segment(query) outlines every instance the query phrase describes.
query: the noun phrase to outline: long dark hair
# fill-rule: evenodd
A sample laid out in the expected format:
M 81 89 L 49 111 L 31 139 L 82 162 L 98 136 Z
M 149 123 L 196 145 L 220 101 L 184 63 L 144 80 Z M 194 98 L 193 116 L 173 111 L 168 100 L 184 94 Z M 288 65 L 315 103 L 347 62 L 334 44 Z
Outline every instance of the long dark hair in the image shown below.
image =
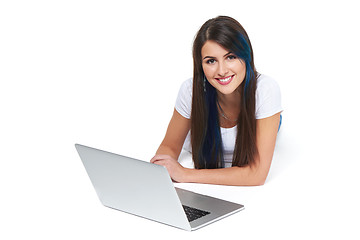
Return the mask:
M 258 74 L 255 68 L 252 47 L 248 36 L 246 32 L 239 22 L 232 18 L 224 16 L 220 16 L 206 21 L 196 35 L 193 45 L 193 62 L 194 66 L 193 81 L 192 109 L 191 114 L 191 136 L 192 152 L 195 168 L 199 169 L 208 168 L 208 169 L 224 167 L 223 152 L 223 148 L 220 129 L 219 115 L 217 105 L 217 93 L 215 88 L 206 80 L 202 66 L 202 61 L 201 50 L 206 41 L 210 40 L 214 41 L 226 49 L 235 54 L 246 63 L 246 73 L 245 78 L 237 90 L 241 92 L 241 106 L 237 124 L 237 135 L 233 157 L 232 166 L 240 166 L 253 165 L 257 154 L 256 139 L 255 98 L 256 85 Z

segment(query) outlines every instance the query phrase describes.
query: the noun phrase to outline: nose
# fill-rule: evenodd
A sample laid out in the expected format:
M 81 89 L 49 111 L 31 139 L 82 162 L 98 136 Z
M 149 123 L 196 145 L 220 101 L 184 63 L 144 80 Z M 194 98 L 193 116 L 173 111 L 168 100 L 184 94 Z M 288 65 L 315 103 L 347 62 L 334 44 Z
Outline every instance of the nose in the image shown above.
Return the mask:
M 227 69 L 226 63 L 219 61 L 218 68 L 218 74 L 220 77 L 224 77 L 226 76 L 228 72 L 228 67 Z

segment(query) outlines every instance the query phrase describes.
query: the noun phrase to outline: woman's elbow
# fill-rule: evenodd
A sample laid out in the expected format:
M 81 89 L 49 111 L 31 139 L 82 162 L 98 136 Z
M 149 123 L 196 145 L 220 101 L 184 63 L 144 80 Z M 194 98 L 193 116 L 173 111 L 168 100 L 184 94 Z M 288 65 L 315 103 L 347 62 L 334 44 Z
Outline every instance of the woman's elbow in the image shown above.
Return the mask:
M 242 184 L 244 187 L 244 185 L 247 186 L 263 186 L 265 184 L 266 180 L 265 178 L 265 180 L 261 179 L 253 179 L 249 180 L 246 184 Z
M 261 186 L 265 184 L 265 181 L 259 180 L 250 180 L 246 181 L 241 181 L 233 184 L 229 184 L 229 185 L 240 186 L 248 186 L 250 187 Z
M 259 169 L 252 169 L 254 170 L 250 172 L 250 175 L 248 179 L 249 181 L 249 186 L 263 186 L 265 183 L 267 178 L 268 172 L 269 171 L 259 171 Z
M 266 180 L 266 178 L 262 178 L 257 180 L 256 179 L 254 186 L 263 186 L 265 184 Z

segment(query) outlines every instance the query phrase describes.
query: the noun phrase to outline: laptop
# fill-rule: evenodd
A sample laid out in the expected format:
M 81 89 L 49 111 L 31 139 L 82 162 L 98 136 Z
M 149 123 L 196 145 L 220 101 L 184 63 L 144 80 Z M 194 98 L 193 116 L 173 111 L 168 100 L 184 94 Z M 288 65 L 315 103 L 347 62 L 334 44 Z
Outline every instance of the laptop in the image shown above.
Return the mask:
M 93 148 L 78 144 L 74 144 L 77 150 L 90 179 L 102 204 L 107 207 L 142 217 L 175 227 L 189 231 L 195 230 L 244 209 L 243 205 L 199 194 L 175 187 L 165 167 L 147 162 Z

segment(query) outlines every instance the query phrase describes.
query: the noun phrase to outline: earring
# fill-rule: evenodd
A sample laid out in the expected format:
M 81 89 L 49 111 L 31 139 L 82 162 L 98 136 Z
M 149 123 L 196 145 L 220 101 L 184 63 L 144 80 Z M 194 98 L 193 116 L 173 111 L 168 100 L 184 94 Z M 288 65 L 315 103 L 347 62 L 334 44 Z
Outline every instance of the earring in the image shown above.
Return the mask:
M 204 93 L 205 91 L 206 93 L 206 80 L 207 82 L 206 77 L 204 77 L 203 82 Z

